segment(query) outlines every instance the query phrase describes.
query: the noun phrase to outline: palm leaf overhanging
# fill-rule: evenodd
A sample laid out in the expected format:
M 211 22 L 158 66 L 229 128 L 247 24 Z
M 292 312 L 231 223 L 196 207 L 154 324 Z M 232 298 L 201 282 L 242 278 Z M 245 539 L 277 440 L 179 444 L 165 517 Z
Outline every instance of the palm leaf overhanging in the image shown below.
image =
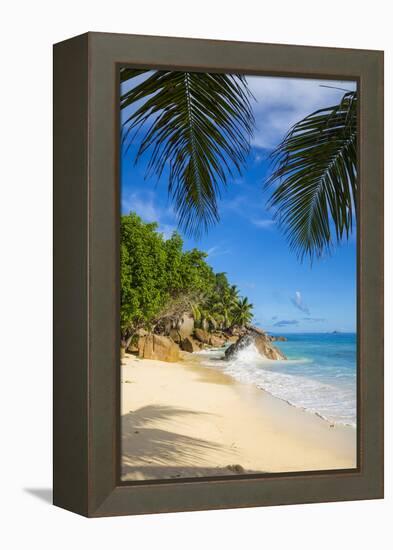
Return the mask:
M 136 151 L 135 162 L 146 152 L 150 153 L 145 177 L 155 174 L 159 180 L 166 166 L 169 170 L 168 193 L 173 200 L 179 223 L 186 233 L 197 236 L 219 220 L 217 202 L 221 189 L 235 173 L 240 173 L 248 155 L 254 124 L 254 119 L 250 103 L 252 96 L 242 75 L 143 70 L 126 68 L 121 71 L 122 83 L 139 76 L 135 86 L 121 96 L 121 108 L 136 107 L 123 124 L 123 139 L 129 146 L 138 134 L 140 141 Z M 145 78 L 140 81 L 141 74 Z
M 272 154 L 274 170 L 267 182 L 268 187 L 278 183 L 268 203 L 275 211 L 275 217 L 288 239 L 290 246 L 302 260 L 307 256 L 312 261 L 314 257 L 320 257 L 326 251 L 330 250 L 334 242 L 339 243 L 344 237 L 348 238 L 356 221 L 357 171 L 357 92 L 346 92 L 338 105 L 318 110 L 296 123 Z

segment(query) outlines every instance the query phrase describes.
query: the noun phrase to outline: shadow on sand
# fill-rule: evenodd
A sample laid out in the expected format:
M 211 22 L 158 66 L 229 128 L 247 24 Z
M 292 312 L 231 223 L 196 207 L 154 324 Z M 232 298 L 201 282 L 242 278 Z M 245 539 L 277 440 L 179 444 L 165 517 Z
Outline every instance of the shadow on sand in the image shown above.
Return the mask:
M 168 479 L 234 475 L 248 473 L 241 466 L 236 464 L 237 452 L 235 448 L 218 444 L 214 442 L 177 433 L 170 428 L 178 425 L 184 429 L 188 418 L 196 416 L 210 417 L 209 413 L 161 405 L 154 405 L 142 407 L 122 416 L 122 480 Z M 161 421 L 166 428 L 165 420 L 169 422 L 169 429 L 163 429 L 156 427 Z
M 160 405 L 146 406 L 122 416 L 122 449 L 123 461 L 126 463 L 171 465 L 180 461 L 184 466 L 193 465 L 197 462 L 203 461 L 203 458 L 207 451 L 219 452 L 223 450 L 221 445 L 202 439 L 191 437 L 163 429 L 155 428 L 154 425 L 161 421 L 171 420 L 171 425 L 183 424 L 187 417 L 199 415 L 208 416 L 208 413 Z

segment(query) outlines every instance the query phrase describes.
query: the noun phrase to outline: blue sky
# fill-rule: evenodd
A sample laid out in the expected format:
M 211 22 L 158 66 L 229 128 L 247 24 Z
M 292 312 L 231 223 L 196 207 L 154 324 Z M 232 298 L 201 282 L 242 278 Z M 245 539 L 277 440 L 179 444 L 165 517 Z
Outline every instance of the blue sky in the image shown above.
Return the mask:
M 253 107 L 256 120 L 256 128 L 247 165 L 241 176 L 234 178 L 223 191 L 219 202 L 220 222 L 198 241 L 183 236 L 186 249 L 196 247 L 208 252 L 208 262 L 216 272 L 226 272 L 230 281 L 238 286 L 243 296 L 247 296 L 254 305 L 254 322 L 272 333 L 341 331 L 352 332 L 356 331 L 356 239 L 354 235 L 346 243 L 335 249 L 332 254 L 314 262 L 312 266 L 305 261 L 302 265 L 290 250 L 284 237 L 272 220 L 272 213 L 266 209 L 267 195 L 262 185 L 270 169 L 268 158 L 270 152 L 285 134 L 291 125 L 316 109 L 337 103 L 344 92 L 327 86 L 339 87 L 348 90 L 354 89 L 355 83 L 269 77 L 248 77 L 247 81 L 256 99 Z M 168 198 L 165 174 L 157 184 L 156 178 L 144 179 L 147 158 L 134 165 L 135 144 L 121 153 L 121 207 L 123 215 L 135 210 L 145 221 L 157 221 L 160 229 L 167 238 L 177 227 L 176 218 Z

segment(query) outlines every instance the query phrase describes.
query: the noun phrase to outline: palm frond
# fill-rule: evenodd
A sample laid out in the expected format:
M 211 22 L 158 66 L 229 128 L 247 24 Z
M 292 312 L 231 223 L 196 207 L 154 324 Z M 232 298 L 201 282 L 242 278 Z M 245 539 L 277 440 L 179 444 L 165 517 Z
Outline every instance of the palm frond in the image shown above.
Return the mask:
M 121 96 L 121 110 L 134 105 L 134 110 L 124 122 L 123 140 L 131 146 L 137 134 L 140 138 L 135 157 L 135 163 L 146 153 L 151 154 L 147 163 L 146 178 L 154 174 L 159 180 L 166 166 L 169 170 L 168 193 L 173 200 L 179 223 L 186 233 L 198 236 L 219 218 L 217 200 L 229 177 L 241 172 L 250 148 L 250 139 L 255 125 L 250 101 L 252 97 L 243 75 L 198 73 L 174 71 L 154 71 L 126 68 L 121 73 L 121 81 L 127 81 L 146 73 L 143 81 L 137 80 L 136 85 Z
M 275 217 L 288 239 L 290 246 L 302 260 L 307 255 L 311 260 L 330 250 L 333 244 L 341 242 L 344 237 L 348 238 L 355 222 L 357 189 L 357 92 L 349 92 L 344 94 L 341 102 L 337 105 L 316 111 L 294 125 L 288 134 L 272 154 L 274 169 L 266 184 L 268 187 L 278 183 L 268 203 L 275 211 Z

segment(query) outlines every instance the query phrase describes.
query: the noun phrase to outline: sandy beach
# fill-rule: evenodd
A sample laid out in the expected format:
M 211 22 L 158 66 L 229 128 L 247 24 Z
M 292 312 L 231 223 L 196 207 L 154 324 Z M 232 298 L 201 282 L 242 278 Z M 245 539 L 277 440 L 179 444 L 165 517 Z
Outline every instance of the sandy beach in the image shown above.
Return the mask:
M 249 473 L 265 473 L 350 468 L 356 467 L 356 430 L 348 426 L 332 425 L 315 415 L 292 406 L 251 385 L 241 383 L 215 369 L 199 366 L 197 361 L 191 356 L 181 364 L 142 359 L 127 354 L 121 367 L 122 415 L 122 480 L 163 479 Z

